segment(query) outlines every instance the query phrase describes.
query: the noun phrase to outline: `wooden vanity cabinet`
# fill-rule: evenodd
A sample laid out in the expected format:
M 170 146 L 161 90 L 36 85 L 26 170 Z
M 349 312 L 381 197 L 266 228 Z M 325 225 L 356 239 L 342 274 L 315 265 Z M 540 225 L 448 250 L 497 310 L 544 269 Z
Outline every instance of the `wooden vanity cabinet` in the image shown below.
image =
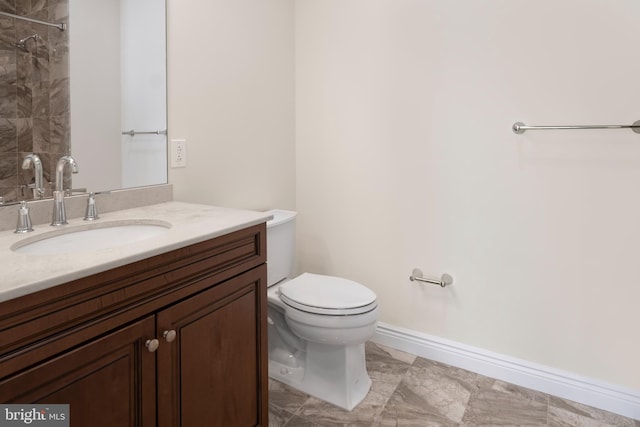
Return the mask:
M 258 424 L 259 402 L 258 390 L 260 383 L 256 370 L 260 363 L 258 350 L 260 346 L 257 330 L 259 312 L 256 308 L 259 288 L 255 286 L 263 272 L 261 267 L 210 289 L 158 313 L 157 318 L 157 331 L 161 337 L 172 330 L 176 332 L 176 339 L 158 351 L 158 426 L 252 426 Z
M 266 233 L 265 223 L 9 301 L 0 304 L 0 403 L 70 403 L 71 426 L 195 426 L 268 426 L 266 306 Z
M 155 425 L 156 409 L 156 366 L 155 355 L 144 348 L 145 338 L 153 336 L 155 329 L 155 319 L 151 316 L 116 331 L 102 338 L 94 340 L 76 349 L 71 350 L 10 377 L 0 382 L 0 402 L 5 403 L 35 403 L 52 404 L 65 403 L 71 405 L 71 425 L 99 427 Z

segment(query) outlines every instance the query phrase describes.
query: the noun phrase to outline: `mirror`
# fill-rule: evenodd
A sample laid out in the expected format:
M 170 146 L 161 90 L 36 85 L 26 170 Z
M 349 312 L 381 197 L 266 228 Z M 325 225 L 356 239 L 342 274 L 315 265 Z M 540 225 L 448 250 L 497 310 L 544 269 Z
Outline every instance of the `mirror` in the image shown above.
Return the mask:
M 55 165 L 60 156 L 71 153 L 78 165 L 80 172 L 74 175 L 65 170 L 65 188 L 77 191 L 102 191 L 167 183 L 166 88 L 166 5 L 164 0 L 61 0 L 47 8 L 45 2 L 17 0 L 15 9 L 0 3 L 0 11 L 53 23 L 69 23 L 65 30 L 0 14 L 0 196 L 8 203 L 33 199 L 34 169 L 21 170 L 24 155 L 35 152 L 42 160 L 47 198 L 52 194 L 48 183 L 55 181 Z M 17 45 L 25 38 L 24 49 Z

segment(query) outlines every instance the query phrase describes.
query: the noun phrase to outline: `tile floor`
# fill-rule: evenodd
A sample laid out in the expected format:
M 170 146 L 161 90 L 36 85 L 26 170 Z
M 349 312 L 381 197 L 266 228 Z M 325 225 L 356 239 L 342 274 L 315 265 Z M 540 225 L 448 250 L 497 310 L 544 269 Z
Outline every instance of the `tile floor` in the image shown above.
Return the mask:
M 372 343 L 366 343 L 367 367 L 373 383 L 368 396 L 353 411 L 348 412 L 300 392 L 274 380 L 270 380 L 270 416 L 269 426 L 274 427 L 321 426 L 325 427 L 342 426 L 418 426 L 422 427 L 433 426 L 604 426 L 640 427 L 640 422 L 597 409 L 435 362 Z

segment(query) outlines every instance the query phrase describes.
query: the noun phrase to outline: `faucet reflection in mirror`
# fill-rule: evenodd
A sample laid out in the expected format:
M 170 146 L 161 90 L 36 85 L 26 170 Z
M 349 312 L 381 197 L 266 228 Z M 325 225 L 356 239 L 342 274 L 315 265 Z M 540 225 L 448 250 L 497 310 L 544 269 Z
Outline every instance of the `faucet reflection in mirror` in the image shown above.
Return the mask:
M 71 173 L 75 174 L 78 173 L 79 169 L 74 159 L 70 156 L 63 156 L 58 160 L 56 168 L 56 175 L 55 190 L 53 194 L 53 201 L 54 205 L 51 226 L 58 226 L 67 224 L 65 207 L 64 202 L 65 193 L 63 189 L 63 174 L 65 165 L 70 165 Z
M 0 19 L 0 76 L 0 195 L 6 203 L 52 195 L 50 184 L 52 180 L 57 160 L 61 157 L 70 153 L 69 108 L 69 65 L 68 32 L 55 28 L 2 15 Z M 52 2 L 34 2 L 30 0 L 18 0 L 14 2 L 0 2 L 0 11 L 51 22 L 68 22 L 68 0 Z M 24 156 L 35 155 L 41 160 L 43 183 L 36 182 L 38 175 L 30 170 L 31 163 L 37 167 L 33 157 L 28 164 Z
M 27 170 L 33 165 L 34 171 L 35 184 L 33 184 L 33 199 L 39 199 L 43 197 L 45 192 L 44 184 L 42 163 L 38 155 L 33 153 L 25 156 L 22 165 L 22 169 Z

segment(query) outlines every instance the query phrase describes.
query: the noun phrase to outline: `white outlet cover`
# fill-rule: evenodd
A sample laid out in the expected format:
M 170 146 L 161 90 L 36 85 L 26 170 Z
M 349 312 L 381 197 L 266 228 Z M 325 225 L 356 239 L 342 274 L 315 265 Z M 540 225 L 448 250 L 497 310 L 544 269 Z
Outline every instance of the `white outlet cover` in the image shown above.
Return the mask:
M 177 168 L 186 167 L 187 155 L 186 150 L 186 139 L 173 139 L 170 144 L 171 150 L 170 156 L 171 164 L 171 168 Z

